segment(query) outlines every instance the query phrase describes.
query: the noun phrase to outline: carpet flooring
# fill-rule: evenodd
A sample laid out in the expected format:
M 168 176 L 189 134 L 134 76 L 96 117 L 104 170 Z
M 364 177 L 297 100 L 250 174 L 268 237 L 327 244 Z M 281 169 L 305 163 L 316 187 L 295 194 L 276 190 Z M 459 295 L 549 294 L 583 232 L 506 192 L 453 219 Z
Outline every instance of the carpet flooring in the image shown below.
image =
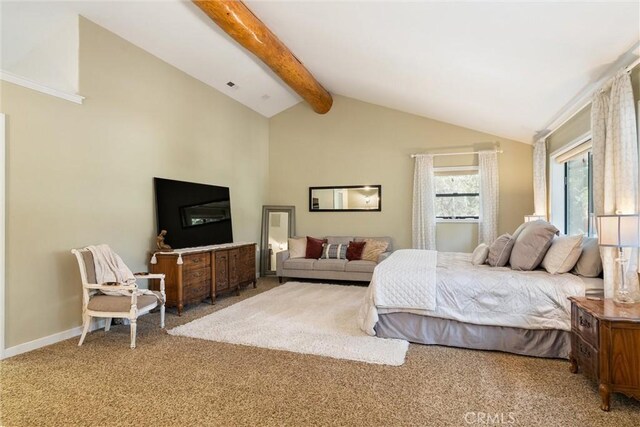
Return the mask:
M 138 348 L 128 349 L 128 327 L 117 326 L 107 333 L 97 331 L 90 334 L 80 349 L 75 338 L 0 362 L 0 425 L 7 426 L 81 425 L 86 426 L 138 425 L 171 426 L 176 425 L 267 426 L 271 425 L 418 426 L 508 425 L 541 426 L 640 426 L 640 402 L 614 394 L 610 413 L 600 411 L 597 387 L 581 375 L 570 374 L 568 361 L 540 359 L 507 354 L 432 346 L 410 345 L 405 365 L 398 367 L 379 365 L 173 336 L 158 328 L 158 313 L 141 317 L 138 323 Z M 189 308 L 181 318 L 168 313 L 167 328 L 175 327 L 276 286 L 274 279 L 261 279 L 257 289 L 244 289 L 241 295 L 220 298 L 215 306 L 203 304 Z

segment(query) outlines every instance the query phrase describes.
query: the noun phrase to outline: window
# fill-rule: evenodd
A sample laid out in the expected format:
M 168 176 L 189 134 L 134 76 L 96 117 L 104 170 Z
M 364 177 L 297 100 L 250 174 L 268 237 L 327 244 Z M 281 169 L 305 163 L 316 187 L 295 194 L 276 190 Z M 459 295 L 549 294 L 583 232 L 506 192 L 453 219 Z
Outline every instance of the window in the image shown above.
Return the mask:
M 593 206 L 592 175 L 592 170 L 593 166 L 591 149 L 589 147 L 587 150 L 577 154 L 566 160 L 564 164 L 565 198 L 565 231 L 567 235 L 583 234 L 589 236 L 595 235 L 595 231 L 591 219 L 594 211 Z
M 480 209 L 479 190 L 480 192 L 479 176 L 476 168 L 467 168 L 463 169 L 455 168 L 442 168 L 435 173 L 436 218 L 443 220 L 478 220 Z

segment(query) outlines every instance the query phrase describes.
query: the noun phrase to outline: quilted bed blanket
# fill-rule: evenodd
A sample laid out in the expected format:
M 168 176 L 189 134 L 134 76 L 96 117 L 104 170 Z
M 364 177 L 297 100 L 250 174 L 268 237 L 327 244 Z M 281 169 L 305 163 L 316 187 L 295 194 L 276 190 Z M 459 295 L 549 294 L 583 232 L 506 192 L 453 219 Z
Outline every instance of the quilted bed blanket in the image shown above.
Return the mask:
M 541 270 L 531 271 L 514 271 L 507 267 L 474 266 L 471 262 L 471 254 L 446 253 L 422 250 L 402 250 L 396 252 L 377 266 L 358 315 L 358 321 L 362 330 L 371 335 L 375 335 L 375 326 L 381 313 L 405 312 L 481 325 L 503 326 L 527 329 L 549 329 L 570 330 L 570 304 L 568 296 L 585 296 L 585 284 L 579 277 L 571 274 L 561 274 L 553 275 Z

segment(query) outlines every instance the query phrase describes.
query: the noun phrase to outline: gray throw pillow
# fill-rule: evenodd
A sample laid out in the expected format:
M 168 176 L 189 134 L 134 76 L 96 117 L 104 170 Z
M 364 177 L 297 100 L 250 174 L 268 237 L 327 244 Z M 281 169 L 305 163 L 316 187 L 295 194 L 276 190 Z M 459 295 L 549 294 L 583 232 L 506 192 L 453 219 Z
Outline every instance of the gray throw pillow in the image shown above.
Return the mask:
M 489 248 L 489 254 L 487 260 L 488 264 L 495 267 L 503 267 L 508 263 L 512 249 L 514 245 L 514 241 L 510 234 L 503 234 L 494 241 Z
M 541 263 L 555 236 L 559 232 L 557 228 L 546 221 L 539 220 L 531 222 L 522 230 L 514 244 L 509 261 L 512 269 L 528 271 L 536 269 Z
M 513 241 L 517 240 L 517 239 L 526 226 L 530 224 L 529 222 L 524 222 L 518 227 L 512 235 L 512 238 L 515 240 Z
M 603 267 L 598 242 L 596 238 L 585 238 L 582 243 L 582 252 L 575 266 L 572 271 L 573 274 L 580 275 L 586 277 L 598 277 L 601 275 Z

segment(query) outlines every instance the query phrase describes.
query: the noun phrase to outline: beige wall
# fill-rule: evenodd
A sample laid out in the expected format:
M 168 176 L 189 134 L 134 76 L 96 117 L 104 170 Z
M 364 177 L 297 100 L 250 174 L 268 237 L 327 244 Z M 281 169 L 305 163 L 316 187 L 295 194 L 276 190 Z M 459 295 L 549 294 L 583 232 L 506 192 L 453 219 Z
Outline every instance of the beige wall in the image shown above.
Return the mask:
M 459 151 L 488 148 L 497 140 L 505 153 L 499 156 L 500 170 L 500 199 L 499 232 L 513 232 L 525 215 L 533 212 L 532 177 L 532 147 L 528 145 L 340 96 L 335 96 L 333 109 L 325 115 L 316 115 L 306 104 L 300 104 L 271 118 L 269 144 L 269 203 L 296 206 L 296 230 L 299 235 L 337 235 L 392 236 L 397 248 L 411 247 L 411 225 L 413 162 L 409 155 L 416 152 Z M 308 211 L 308 187 L 332 185 L 369 185 L 382 184 L 382 212 L 345 212 L 329 213 Z M 473 224 L 438 224 L 437 249 L 448 251 L 471 251 L 477 243 L 477 226 Z M 436 166 L 471 165 L 478 161 L 474 156 L 436 157 Z
M 268 176 L 268 121 L 256 113 L 87 20 L 80 19 L 80 93 L 87 98 L 82 106 L 3 82 L 1 86 L 1 111 L 7 114 L 8 134 L 6 347 L 12 346 L 78 326 L 81 322 L 81 297 L 79 277 L 75 260 L 69 252 L 70 248 L 104 242 L 109 243 L 135 271 L 146 269 L 146 257 L 156 231 L 152 180 L 155 176 L 229 186 L 232 199 L 234 238 L 240 241 L 259 241 L 262 205 L 266 202 L 266 184 Z

